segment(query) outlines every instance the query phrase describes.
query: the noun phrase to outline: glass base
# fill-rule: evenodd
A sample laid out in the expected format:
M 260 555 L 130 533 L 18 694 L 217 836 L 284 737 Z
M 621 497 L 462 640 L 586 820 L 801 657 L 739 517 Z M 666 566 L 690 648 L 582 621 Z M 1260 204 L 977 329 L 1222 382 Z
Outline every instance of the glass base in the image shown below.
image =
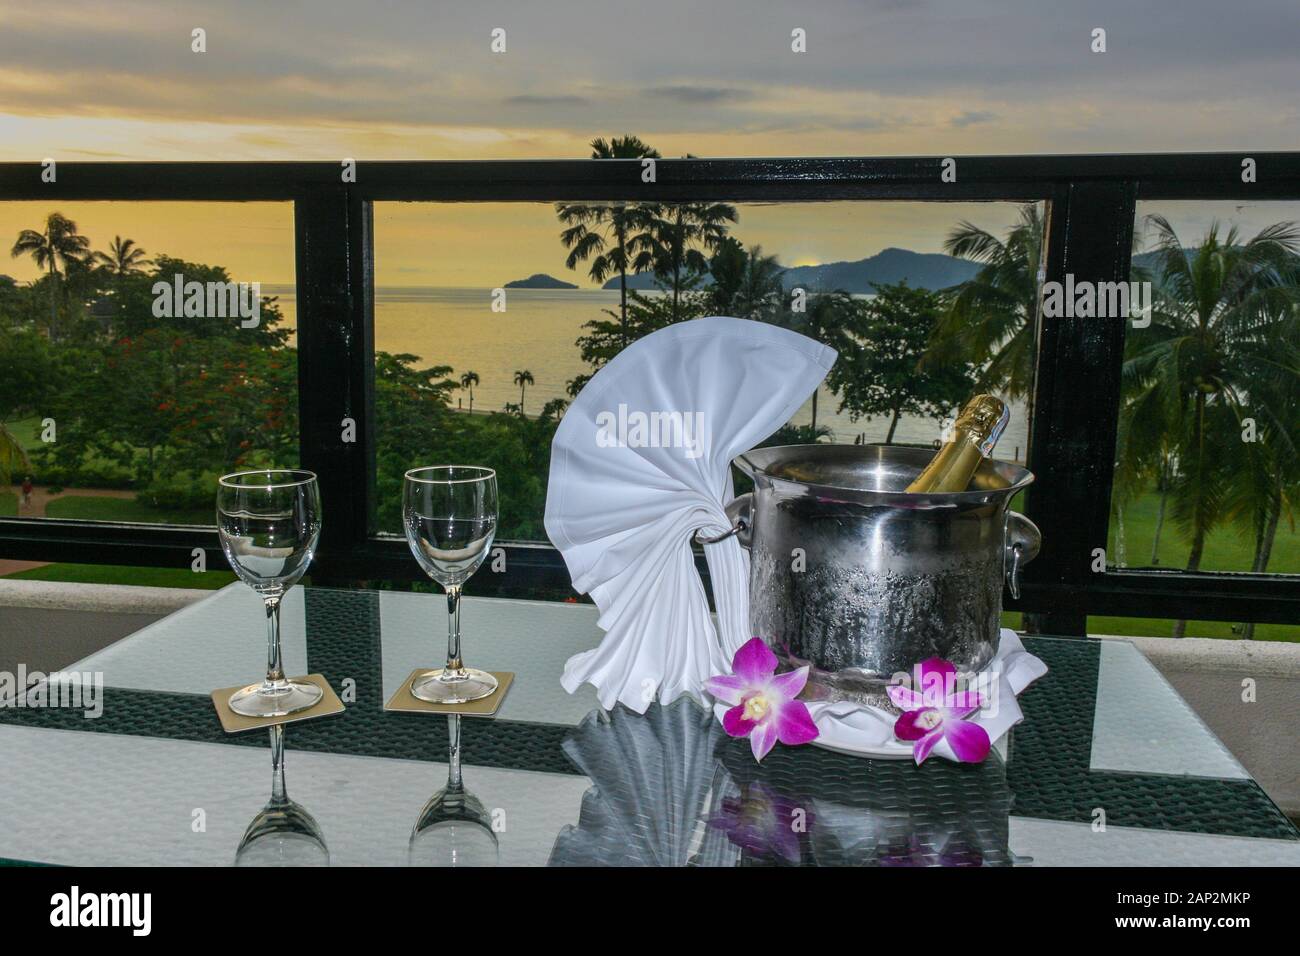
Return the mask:
M 498 687 L 498 680 L 489 673 L 473 668 L 464 668 L 457 671 L 438 669 L 426 672 L 414 678 L 411 684 L 411 693 L 417 698 L 434 703 L 449 704 L 465 703 L 490 696 Z
M 252 717 L 274 717 L 285 716 L 313 706 L 323 698 L 323 690 L 314 684 L 301 681 L 283 680 L 275 682 L 263 682 L 245 687 L 233 694 L 229 700 L 230 709 L 240 715 Z

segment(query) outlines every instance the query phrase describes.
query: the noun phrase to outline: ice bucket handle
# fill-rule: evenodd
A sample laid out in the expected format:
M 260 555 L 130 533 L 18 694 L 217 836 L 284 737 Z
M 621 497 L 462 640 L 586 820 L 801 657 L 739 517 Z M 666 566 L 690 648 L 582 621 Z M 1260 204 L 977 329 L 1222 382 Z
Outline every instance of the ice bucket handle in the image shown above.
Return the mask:
M 725 511 L 732 524 L 731 530 L 716 536 L 705 538 L 696 533 L 695 538 L 696 542 L 702 544 L 715 544 L 735 535 L 742 548 L 749 549 L 752 538 L 752 526 L 750 518 L 752 502 L 752 493 L 746 493 L 735 498 L 725 506 Z
M 1020 595 L 1019 580 L 1020 568 L 1037 556 L 1041 543 L 1041 533 L 1032 521 L 1018 512 L 1008 511 L 1005 535 L 1005 575 L 1008 588 L 1013 599 L 1019 599 Z

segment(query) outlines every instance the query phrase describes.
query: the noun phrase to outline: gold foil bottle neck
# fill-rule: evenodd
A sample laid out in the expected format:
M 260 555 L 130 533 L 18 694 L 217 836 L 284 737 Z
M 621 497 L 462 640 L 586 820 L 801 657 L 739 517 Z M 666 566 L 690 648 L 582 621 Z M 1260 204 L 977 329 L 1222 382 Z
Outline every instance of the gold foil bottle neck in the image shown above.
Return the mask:
M 964 437 L 978 447 L 983 457 L 989 457 L 1009 418 L 1009 410 L 1003 402 L 992 395 L 982 394 L 970 399 L 960 413 L 954 427 L 955 433 L 960 437 Z
M 910 493 L 940 493 L 965 491 L 983 459 L 990 455 L 1009 418 L 1009 411 L 1004 403 L 991 395 L 976 395 L 964 406 L 954 426 L 952 439 L 943 445 L 922 472 L 904 489 Z

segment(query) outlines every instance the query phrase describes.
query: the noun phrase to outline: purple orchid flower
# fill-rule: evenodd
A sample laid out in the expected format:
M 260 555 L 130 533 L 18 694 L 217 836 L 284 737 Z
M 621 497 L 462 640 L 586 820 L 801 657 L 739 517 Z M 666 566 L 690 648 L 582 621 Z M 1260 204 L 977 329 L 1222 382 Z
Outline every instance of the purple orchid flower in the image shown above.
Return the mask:
M 906 839 L 896 840 L 887 845 L 879 860 L 881 867 L 980 867 L 984 864 L 983 854 L 979 849 L 959 839 L 946 845 L 940 850 L 924 842 L 914 833 Z
M 895 736 L 904 741 L 914 741 L 914 757 L 917 764 L 923 763 L 939 740 L 946 739 L 960 762 L 980 763 L 989 753 L 990 742 L 987 732 L 980 726 L 964 719 L 982 706 L 981 694 L 973 691 L 956 689 L 956 669 L 950 661 L 931 657 L 916 666 L 916 682 L 920 690 L 900 684 L 890 685 L 887 690 L 891 701 L 903 711 L 894 725 Z
M 813 824 L 813 814 L 772 790 L 761 782 L 755 782 L 745 789 L 743 796 L 724 798 L 718 811 L 709 817 L 708 826 L 724 832 L 732 844 L 758 856 L 798 865 L 801 859 L 799 832 L 809 831 Z
M 705 687 L 718 701 L 732 706 L 723 717 L 724 730 L 732 737 L 749 737 L 754 757 L 760 761 L 768 754 L 778 739 L 787 746 L 806 743 L 818 737 L 819 733 L 805 704 L 795 699 L 807 682 L 809 667 L 804 667 L 777 675 L 778 659 L 761 638 L 754 637 L 737 651 L 732 662 L 732 674 L 715 676 L 706 680 Z

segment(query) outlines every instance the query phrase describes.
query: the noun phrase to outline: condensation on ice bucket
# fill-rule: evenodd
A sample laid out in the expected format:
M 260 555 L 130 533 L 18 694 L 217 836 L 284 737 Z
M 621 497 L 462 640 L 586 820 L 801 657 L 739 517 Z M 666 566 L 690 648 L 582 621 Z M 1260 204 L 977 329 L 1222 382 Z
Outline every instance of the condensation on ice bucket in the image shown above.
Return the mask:
M 789 664 L 809 663 L 823 696 L 859 699 L 878 696 L 883 681 L 929 657 L 947 658 L 962 672 L 982 669 L 997 652 L 1004 579 L 1016 594 L 1019 568 L 1038 553 L 1040 532 L 1025 516 L 1009 510 L 1010 499 L 1034 480 L 1030 471 L 1006 461 L 984 460 L 966 492 L 910 494 L 903 491 L 932 458 L 932 451 L 898 446 L 815 444 L 756 449 L 736 458 L 735 465 L 754 480 L 754 490 L 727 507 L 741 529 L 737 538 L 751 551 L 750 626 Z

